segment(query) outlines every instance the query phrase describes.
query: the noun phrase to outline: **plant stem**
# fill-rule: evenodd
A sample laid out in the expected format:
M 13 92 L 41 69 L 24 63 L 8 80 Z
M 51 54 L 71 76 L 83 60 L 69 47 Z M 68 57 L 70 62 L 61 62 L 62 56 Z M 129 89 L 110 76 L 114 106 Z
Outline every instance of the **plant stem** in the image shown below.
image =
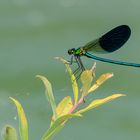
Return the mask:
M 73 113 L 78 107 L 79 106 L 83 103 L 84 103 L 84 97 L 82 95 L 78 102 L 79 103 L 75 104 L 69 112 L 69 113 Z

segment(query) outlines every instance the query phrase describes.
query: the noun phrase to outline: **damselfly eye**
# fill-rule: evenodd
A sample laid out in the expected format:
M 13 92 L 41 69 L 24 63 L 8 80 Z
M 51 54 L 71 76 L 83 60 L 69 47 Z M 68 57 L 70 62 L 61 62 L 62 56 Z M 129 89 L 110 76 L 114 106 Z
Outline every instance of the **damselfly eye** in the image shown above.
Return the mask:
M 73 48 L 68 50 L 68 54 L 71 55 L 74 53 L 75 49 Z

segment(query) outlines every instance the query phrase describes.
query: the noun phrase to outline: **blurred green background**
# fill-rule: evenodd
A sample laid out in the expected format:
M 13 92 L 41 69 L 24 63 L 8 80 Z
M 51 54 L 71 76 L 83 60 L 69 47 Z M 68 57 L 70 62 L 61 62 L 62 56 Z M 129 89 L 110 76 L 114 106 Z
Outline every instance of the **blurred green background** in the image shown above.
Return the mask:
M 139 46 L 140 40 L 140 1 L 138 0 L 84 0 L 2 0 L 0 2 L 0 130 L 4 125 L 9 124 L 18 127 L 18 122 L 16 119 L 16 111 L 14 106 L 11 102 L 8 97 L 11 96 L 19 100 L 23 105 L 29 121 L 29 131 L 31 140 L 39 140 L 43 133 L 48 128 L 51 115 L 51 110 L 45 98 L 43 84 L 34 75 L 41 74 L 47 77 L 52 83 L 55 96 L 57 103 L 65 96 L 72 95 L 71 83 L 69 78 L 62 63 L 54 59 L 54 57 L 59 56 L 69 59 L 67 52 L 68 48 L 78 47 L 83 45 L 90 41 L 99 37 L 111 29 L 122 24 L 126 24 L 130 26 L 132 30 L 131 38 L 129 40 L 121 49 L 113 53 L 101 55 L 99 56 L 113 59 L 122 60 L 140 63 L 140 44 Z M 96 98 L 105 97 L 114 93 L 124 93 L 128 95 L 84 114 L 84 118 L 75 118 L 69 121 L 63 131 L 56 136 L 53 140 L 83 140 L 87 139 L 104 140 L 140 140 L 140 85 L 140 69 L 115 65 L 99 62 L 97 64 L 96 78 L 103 73 L 110 72 L 114 72 L 114 77 L 103 85 L 94 95 L 89 97 L 86 102 L 89 102 Z M 87 58 L 83 58 L 83 62 L 87 68 L 91 67 L 94 61 Z

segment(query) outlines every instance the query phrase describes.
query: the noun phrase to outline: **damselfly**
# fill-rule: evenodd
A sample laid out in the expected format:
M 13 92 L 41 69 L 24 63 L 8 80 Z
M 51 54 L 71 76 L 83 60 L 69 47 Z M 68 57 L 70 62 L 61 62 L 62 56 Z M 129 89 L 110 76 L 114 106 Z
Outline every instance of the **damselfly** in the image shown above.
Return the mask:
M 76 49 L 74 48 L 68 50 L 68 54 L 71 55 L 72 55 L 71 60 L 71 65 L 73 61 L 75 58 L 76 63 L 78 64 L 78 68 L 76 69 L 75 73 L 79 71 L 80 70 L 85 70 L 85 68 L 81 60 L 81 56 L 85 56 L 92 59 L 97 60 L 104 62 L 108 62 L 109 63 L 121 65 L 135 67 L 140 67 L 140 64 L 127 62 L 114 60 L 104 58 L 96 56 L 93 53 L 108 53 L 113 52 L 117 50 L 122 47 L 129 38 L 131 34 L 131 30 L 129 26 L 125 25 L 121 25 L 111 30 L 99 38 L 88 43 L 84 46 Z M 90 53 L 91 51 L 92 53 Z

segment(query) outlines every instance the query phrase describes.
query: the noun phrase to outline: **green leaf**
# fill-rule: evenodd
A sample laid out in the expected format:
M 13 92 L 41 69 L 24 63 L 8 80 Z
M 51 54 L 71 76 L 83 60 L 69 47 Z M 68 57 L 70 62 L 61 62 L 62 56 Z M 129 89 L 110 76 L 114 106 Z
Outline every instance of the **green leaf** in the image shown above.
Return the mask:
M 91 87 L 88 91 L 88 94 L 94 91 L 95 90 L 102 84 L 107 80 L 113 76 L 113 74 L 111 73 L 105 73 L 107 74 L 102 74 L 97 80 Z
M 18 140 L 17 135 L 16 129 L 14 127 L 10 126 L 6 126 L 3 131 L 2 133 L 3 139 L 4 140 Z
M 93 71 L 91 70 L 87 70 L 83 71 L 80 77 L 81 82 L 83 86 L 82 87 L 81 92 L 84 97 L 86 94 L 87 94 L 92 82 L 93 78 Z
M 51 106 L 53 113 L 54 119 L 56 119 L 57 118 L 56 107 L 55 99 L 54 98 L 51 84 L 47 78 L 43 76 L 39 75 L 36 76 L 36 77 L 41 79 L 43 82 L 45 86 L 45 94 Z
M 69 62 L 68 62 L 64 59 L 60 57 L 56 57 L 56 59 L 58 59 L 64 63 L 67 69 L 67 71 L 68 71 L 72 82 L 72 86 L 74 95 L 74 99 L 75 103 L 76 104 L 78 100 L 78 87 L 75 75 L 73 73 L 69 65 Z
M 21 140 L 28 140 L 28 123 L 25 115 L 24 110 L 21 104 L 15 99 L 11 97 L 10 98 L 14 103 L 16 106 L 18 114 L 19 121 L 19 125 L 20 135 Z
M 57 109 L 57 113 L 58 117 L 68 114 L 70 110 L 73 106 L 72 101 L 70 96 L 68 96 L 62 99 L 62 100 L 58 105 L 56 111 Z
M 86 108 L 82 109 L 75 113 L 80 113 L 80 114 L 92 109 L 103 104 L 113 100 L 119 97 L 124 96 L 126 95 L 123 94 L 114 94 L 112 95 L 102 99 L 97 99 L 91 102 Z
M 73 117 L 81 116 L 81 115 L 76 113 L 74 114 L 69 114 L 59 117 L 52 125 L 48 130 L 43 136 L 41 139 L 42 140 L 48 140 L 52 138 L 55 134 L 63 128 L 66 121 L 69 121 L 67 120 Z

